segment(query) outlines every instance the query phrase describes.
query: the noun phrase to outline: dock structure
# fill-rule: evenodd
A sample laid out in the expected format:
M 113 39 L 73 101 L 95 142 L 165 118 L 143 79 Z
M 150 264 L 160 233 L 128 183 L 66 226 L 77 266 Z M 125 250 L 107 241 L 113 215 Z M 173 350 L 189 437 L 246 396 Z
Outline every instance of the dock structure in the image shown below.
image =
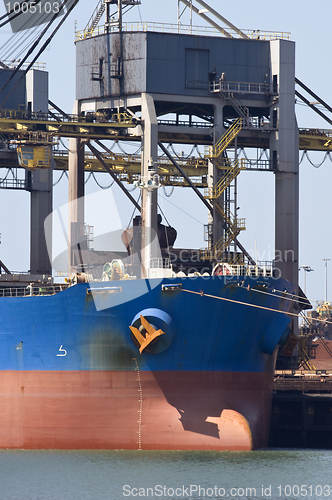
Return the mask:
M 207 179 L 208 188 L 205 197 L 208 214 L 208 247 L 204 258 L 211 259 L 232 254 L 235 261 L 240 250 L 249 258 L 239 240 L 244 224 L 237 216 L 236 179 L 241 170 L 238 166 L 239 142 L 245 137 L 248 148 L 257 147 L 257 138 L 264 142 L 270 151 L 270 166 L 276 177 L 275 191 L 276 215 L 276 248 L 278 252 L 278 269 L 283 276 L 296 284 L 298 280 L 298 162 L 299 138 L 295 115 L 295 45 L 285 33 L 261 33 L 207 28 L 203 31 L 168 25 L 153 25 L 141 23 L 131 25 L 106 19 L 105 26 L 89 28 L 76 34 L 77 65 L 77 114 L 102 113 L 124 109 L 140 119 L 138 127 L 128 131 L 128 140 L 140 140 L 142 144 L 141 177 L 148 178 L 152 171 L 163 174 L 158 162 L 158 147 L 174 141 L 193 145 L 198 142 L 206 145 Z M 69 182 L 77 187 L 75 196 L 82 195 L 83 185 L 79 187 L 76 182 L 85 166 L 81 156 L 81 161 L 69 161 Z M 82 224 L 82 217 L 75 213 L 73 224 Z M 144 225 L 146 203 L 143 195 L 142 216 Z M 158 214 L 152 213 L 151 217 L 153 229 Z
M 10 139 L 11 129 L 14 119 L 15 129 L 26 130 L 29 119 L 34 113 L 36 117 L 47 116 L 48 108 L 48 74 L 43 64 L 35 64 L 26 74 L 24 79 L 24 69 L 16 71 L 15 67 L 4 65 L 0 72 L 0 86 L 4 87 L 7 81 L 16 73 L 13 83 L 7 86 L 5 90 L 1 92 L 0 125 L 1 143 L 5 139 Z M 45 218 L 52 212 L 53 194 L 52 143 L 46 141 L 43 145 L 43 167 L 46 158 L 48 168 L 39 168 L 33 172 L 25 170 L 25 181 L 15 179 L 11 182 L 5 182 L 3 187 L 11 189 L 25 189 L 30 191 L 31 214 L 30 219 L 30 275 L 50 275 L 52 271 L 51 263 L 47 248 L 44 227 Z M 1 166 L 6 166 L 6 161 L 11 161 L 11 168 L 16 168 L 20 165 L 14 155 L 16 151 L 4 148 L 0 152 L 0 157 L 4 158 L 4 162 Z M 30 144 L 29 157 L 33 151 Z M 11 92 L 14 87 L 16 92 Z M 3 97 L 8 97 L 5 102 Z M 15 87 L 20 80 L 19 86 Z M 20 124 L 21 120 L 25 123 Z
M 332 449 L 332 371 L 326 370 L 290 370 L 286 371 L 277 371 L 274 383 L 274 392 L 272 402 L 271 424 L 269 446 L 287 448 L 321 448 Z

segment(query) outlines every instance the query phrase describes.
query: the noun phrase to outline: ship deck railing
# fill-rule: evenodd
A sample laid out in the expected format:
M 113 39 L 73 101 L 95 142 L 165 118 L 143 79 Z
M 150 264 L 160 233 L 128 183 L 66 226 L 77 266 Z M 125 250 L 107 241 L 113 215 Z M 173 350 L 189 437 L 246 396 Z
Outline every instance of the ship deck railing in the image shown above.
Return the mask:
M 233 38 L 241 38 L 241 34 L 237 31 L 229 28 L 225 29 L 217 29 L 211 26 L 199 26 L 149 22 L 130 22 L 122 24 L 122 32 L 153 32 L 190 35 L 227 37 L 231 34 Z M 291 36 L 289 32 L 279 32 L 244 29 L 240 31 L 251 40 L 260 40 L 264 41 L 280 39 L 290 40 Z M 118 24 L 111 26 L 100 25 L 94 28 L 88 28 L 80 31 L 76 31 L 75 36 L 75 42 L 109 33 L 118 32 Z
M 250 276 L 262 276 L 269 277 L 273 276 L 273 273 L 275 269 L 273 263 L 269 262 L 257 262 L 256 265 L 247 265 L 247 275 Z
M 41 296 L 48 296 L 53 295 L 67 288 L 69 286 L 66 284 L 62 284 L 60 285 L 54 285 L 50 286 L 36 285 L 38 286 L 29 285 L 25 287 L 6 287 L 0 288 L 0 297 L 18 297 Z
M 233 264 L 228 262 L 221 262 L 220 264 L 222 267 L 222 275 L 229 276 L 240 276 L 263 277 L 270 277 L 274 276 L 275 268 L 274 263 L 269 261 L 257 261 L 256 265 L 250 265 L 242 263 L 237 264 Z
M 163 268 L 167 269 L 171 269 L 171 262 L 169 258 L 153 257 L 155 258 L 151 258 L 150 263 L 150 268 L 158 269 Z

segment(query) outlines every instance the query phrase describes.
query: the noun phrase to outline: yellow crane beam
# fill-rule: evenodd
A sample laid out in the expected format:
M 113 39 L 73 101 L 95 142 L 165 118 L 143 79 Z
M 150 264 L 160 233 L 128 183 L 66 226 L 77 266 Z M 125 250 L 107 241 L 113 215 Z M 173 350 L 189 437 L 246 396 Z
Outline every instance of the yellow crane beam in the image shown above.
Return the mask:
M 141 172 L 141 156 L 139 154 L 101 153 L 104 161 L 111 170 L 118 175 L 121 180 L 130 183 L 138 180 Z M 32 146 L 27 143 L 17 145 L 17 150 L 20 166 L 24 168 L 44 168 L 50 166 L 49 158 L 48 147 L 36 143 Z M 207 188 L 208 162 L 208 158 L 194 157 L 187 158 L 177 158 L 177 161 L 186 174 L 197 187 Z M 188 184 L 171 162 L 167 157 L 160 157 L 158 160 L 161 179 L 162 184 L 168 186 L 188 186 Z M 105 168 L 91 152 L 85 150 L 85 171 L 90 172 L 106 172 Z M 55 170 L 63 171 L 68 169 L 68 151 L 59 150 L 54 148 L 52 154 L 55 161 Z M 229 167 L 225 166 L 227 176 Z M 268 170 L 266 166 L 261 170 Z M 329 140 L 327 135 L 324 140 Z M 243 163 L 241 163 L 241 170 L 243 167 Z M 245 162 L 242 158 L 241 162 Z
M 52 113 L 52 117 L 45 113 L 22 110 L 0 110 L 0 133 L 18 141 L 30 142 L 32 134 L 44 134 L 48 143 L 52 137 L 73 137 L 85 139 L 113 140 L 111 139 L 138 141 L 142 140 L 139 134 L 128 137 L 126 129 L 136 127 L 139 123 L 137 119 L 126 112 L 109 115 L 101 112 L 88 113 L 84 116 L 74 115 L 64 115 Z M 332 152 L 332 130 L 307 128 L 299 130 L 299 150 Z M 162 131 L 164 127 L 160 124 L 158 138 L 162 142 L 168 142 L 188 144 L 212 145 L 212 137 L 209 132 L 197 134 L 193 128 L 188 127 L 188 133 L 167 132 Z M 237 141 L 238 147 L 259 148 L 269 148 L 269 140 L 266 131 L 257 130 L 255 135 L 246 130 L 240 130 Z
M 141 155 L 139 154 L 134 155 L 124 154 L 111 154 L 100 153 L 106 163 L 111 167 L 118 170 L 125 170 L 140 174 L 141 170 Z M 207 160 L 199 158 L 191 157 L 189 158 L 177 159 L 178 163 L 187 170 L 189 176 L 198 176 L 207 174 Z M 93 154 L 89 151 L 85 151 L 85 171 L 104 172 L 104 168 Z M 57 170 L 68 170 L 68 151 L 58 150 L 54 150 L 52 154 L 55 161 Z M 161 175 L 165 174 L 172 175 L 179 175 L 178 171 L 167 158 L 162 157 L 158 158 L 159 171 Z
M 119 154 L 108 154 L 100 153 L 104 161 L 114 173 L 118 174 L 120 179 L 129 183 L 139 179 L 141 172 L 141 158 L 140 154 L 135 155 Z M 198 158 L 190 158 L 178 159 L 178 162 L 186 173 L 192 180 L 193 183 L 199 187 L 203 187 L 207 186 L 207 160 Z M 163 185 L 172 186 L 186 186 L 188 185 L 173 165 L 168 159 L 163 157 L 158 159 L 160 180 Z M 85 171 L 92 172 L 106 172 L 106 170 L 94 155 L 91 152 L 85 151 Z M 53 156 L 55 163 L 55 170 L 68 170 L 68 151 L 53 150 Z
M 0 133 L 8 135 L 21 136 L 24 141 L 25 134 L 31 134 L 31 132 L 42 133 L 46 133 L 50 136 L 62 137 L 97 138 L 110 139 L 117 138 L 119 131 L 129 128 L 133 128 L 137 126 L 138 122 L 135 118 L 126 113 L 117 113 L 107 116 L 100 113 L 90 113 L 85 116 L 73 115 L 62 115 L 52 113 L 51 117 L 44 113 L 40 112 L 31 112 L 23 110 L 0 110 Z
M 332 130 L 318 129 L 300 129 L 299 132 L 300 146 L 300 150 L 317 151 L 332 151 Z

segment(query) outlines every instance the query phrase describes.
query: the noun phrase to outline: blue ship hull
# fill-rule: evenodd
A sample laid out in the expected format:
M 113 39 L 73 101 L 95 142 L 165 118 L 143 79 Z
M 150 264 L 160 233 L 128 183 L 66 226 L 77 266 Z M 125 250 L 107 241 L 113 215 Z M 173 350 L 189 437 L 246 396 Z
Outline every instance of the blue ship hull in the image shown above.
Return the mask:
M 39 448 L 251 449 L 267 445 L 274 363 L 278 345 L 286 342 L 290 320 L 286 314 L 292 307 L 293 286 L 284 279 L 216 276 L 154 280 L 126 280 L 75 285 L 53 295 L 0 298 L 0 347 L 2 424 L 0 434 L 0 447 Z M 140 353 L 138 343 L 130 328 L 142 331 L 142 316 L 154 328 L 163 332 Z

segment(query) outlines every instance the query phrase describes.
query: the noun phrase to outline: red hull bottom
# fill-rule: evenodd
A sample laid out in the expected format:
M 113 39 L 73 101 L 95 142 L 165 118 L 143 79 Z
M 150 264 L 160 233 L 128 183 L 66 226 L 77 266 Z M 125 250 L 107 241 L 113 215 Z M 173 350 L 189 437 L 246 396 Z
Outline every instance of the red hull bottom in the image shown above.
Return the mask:
M 210 372 L 150 372 L 138 371 L 76 371 L 72 372 L 42 371 L 2 371 L 0 379 L 0 448 L 47 449 L 151 449 L 174 450 L 248 450 L 267 446 L 269 430 L 273 375 L 268 373 Z

